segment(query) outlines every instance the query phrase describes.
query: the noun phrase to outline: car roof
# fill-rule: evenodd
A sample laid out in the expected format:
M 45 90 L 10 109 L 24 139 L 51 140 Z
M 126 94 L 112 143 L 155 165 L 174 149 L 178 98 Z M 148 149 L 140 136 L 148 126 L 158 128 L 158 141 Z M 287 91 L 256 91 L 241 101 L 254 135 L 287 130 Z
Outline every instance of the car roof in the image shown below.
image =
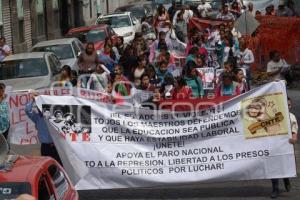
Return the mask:
M 110 26 L 106 24 L 97 24 L 99 25 L 85 26 L 73 28 L 68 31 L 68 34 L 76 33 L 79 32 L 92 30 L 97 29 L 105 29 Z
M 49 157 L 44 157 L 24 156 L 19 156 L 19 158 L 14 164 L 11 170 L 12 171 L 4 172 L 0 172 L 0 179 L 5 181 L 2 182 L 29 182 L 31 183 L 40 173 L 44 166 L 48 166 L 49 164 L 56 163 Z
M 132 12 L 125 11 L 127 12 L 116 12 L 111 14 L 99 16 L 99 18 L 103 18 L 117 16 L 123 16 L 128 15 Z
M 73 41 L 77 39 L 75 38 L 64 38 L 60 39 L 50 40 L 40 42 L 33 46 L 33 48 L 37 47 L 48 46 L 56 45 L 65 44 L 69 44 L 73 42 Z
M 19 60 L 23 59 L 36 58 L 45 58 L 43 57 L 47 54 L 53 54 L 50 52 L 28 52 L 30 53 L 25 53 L 13 54 L 6 57 L 5 58 L 3 61 Z

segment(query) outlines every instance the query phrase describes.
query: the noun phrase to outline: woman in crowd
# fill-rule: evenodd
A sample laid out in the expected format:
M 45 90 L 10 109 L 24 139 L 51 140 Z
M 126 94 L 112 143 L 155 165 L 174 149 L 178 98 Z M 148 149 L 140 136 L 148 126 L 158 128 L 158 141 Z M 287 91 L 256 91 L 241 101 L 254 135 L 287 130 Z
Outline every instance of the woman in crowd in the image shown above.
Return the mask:
M 0 118 L 0 134 L 2 134 L 7 140 L 8 136 L 10 124 L 9 115 L 9 106 L 7 100 L 7 96 L 5 93 L 6 85 L 2 83 L 0 83 Z
M 147 91 L 154 92 L 155 87 L 154 85 L 150 83 L 150 78 L 148 74 L 146 73 L 145 73 L 141 76 L 140 81 L 141 79 L 141 84 L 139 88 L 139 89 Z
M 204 96 L 203 84 L 202 81 L 198 75 L 196 68 L 196 64 L 194 61 L 190 61 L 186 64 L 185 68 L 186 68 L 184 79 L 189 87 L 192 89 L 192 96 L 195 98 L 199 98 Z
M 237 1 L 234 1 L 231 6 L 231 10 L 230 11 L 235 17 L 235 19 L 238 19 L 240 17 L 241 13 L 241 8 L 238 3 Z
M 124 43 L 124 38 L 121 36 L 120 35 L 117 39 L 116 46 L 117 49 L 119 54 L 119 60 L 121 57 L 124 53 L 126 46 Z
M 179 12 L 177 16 L 177 18 L 175 26 L 176 35 L 179 40 L 184 43 L 187 43 L 187 24 L 183 17 L 184 12 Z
M 151 84 L 155 86 L 157 86 L 159 84 L 160 80 L 156 74 L 156 71 L 154 66 L 152 65 L 148 65 L 147 69 L 146 67 L 145 73 L 149 76 L 150 85 Z
M 109 44 L 105 44 L 107 45 L 104 45 L 104 49 L 103 52 L 100 53 L 99 57 L 99 61 L 105 65 L 107 67 L 110 72 L 112 72 L 113 69 L 115 64 L 117 63 L 115 59 L 116 58 L 114 52 L 113 53 L 112 48 Z
M 235 70 L 235 79 L 234 79 L 237 84 L 238 82 L 238 86 L 241 94 L 245 93 L 245 92 L 249 91 L 249 87 L 245 77 L 243 69 L 238 68 L 240 69 Z
M 180 78 L 175 79 L 174 89 L 172 91 L 172 98 L 175 99 L 188 99 L 192 97 L 192 93 L 193 93 L 190 87 L 188 87 L 184 78 L 182 77 L 178 77 Z
M 97 64 L 95 71 L 91 76 L 87 84 L 87 89 L 95 90 L 101 92 L 105 92 L 107 88 L 108 82 L 110 78 L 110 73 L 108 69 L 102 64 L 98 63 L 100 64 Z
M 67 65 L 64 65 L 62 68 L 60 76 L 60 81 L 59 79 L 60 84 L 59 85 L 63 87 L 69 87 L 71 86 L 76 87 L 76 85 L 73 85 L 72 80 L 72 74 L 71 74 L 72 72 L 71 67 Z
M 168 51 L 168 48 L 166 44 L 162 44 L 161 46 L 160 44 L 160 50 L 158 55 L 156 59 L 156 63 L 159 63 L 163 61 L 167 61 L 168 63 L 168 68 L 170 68 L 172 67 L 170 66 L 175 64 L 175 59 L 173 55 Z
M 233 77 L 232 73 L 225 72 L 222 77 L 222 81 L 221 82 L 217 87 L 215 92 L 215 96 L 217 97 L 226 96 L 233 96 L 240 95 L 241 92 L 240 91 L 239 85 L 235 82 L 233 81 Z
M 159 67 L 158 68 L 156 71 L 156 74 L 159 80 L 159 84 L 160 86 L 164 84 L 165 82 L 165 77 L 169 76 L 172 77 L 173 77 L 171 73 L 170 72 L 169 73 L 167 69 L 168 65 L 168 62 L 164 60 L 159 63 L 158 64 Z
M 113 41 L 110 37 L 106 37 L 105 40 L 104 46 L 107 45 L 109 45 L 111 48 L 110 57 L 114 60 L 116 61 L 114 62 L 118 62 L 120 58 L 120 54 L 117 47 L 116 48 L 116 43 L 115 45 Z
M 144 56 L 140 56 L 139 58 L 138 56 L 137 64 L 138 64 L 134 71 L 133 70 L 134 79 L 134 83 L 137 88 L 140 86 L 141 82 L 141 76 L 145 73 L 145 69 L 147 65 L 147 62 L 145 57 Z
M 121 57 L 119 64 L 123 66 L 124 68 L 124 74 L 129 80 L 133 80 L 133 71 L 137 66 L 137 60 L 138 58 L 134 53 L 133 49 L 131 45 L 127 45 L 125 49 L 124 53 Z
M 156 30 L 158 34 L 165 26 L 165 24 L 168 20 L 169 22 L 169 16 L 165 8 L 162 4 L 160 4 L 157 10 L 157 14 L 154 20 L 154 27 L 156 27 Z

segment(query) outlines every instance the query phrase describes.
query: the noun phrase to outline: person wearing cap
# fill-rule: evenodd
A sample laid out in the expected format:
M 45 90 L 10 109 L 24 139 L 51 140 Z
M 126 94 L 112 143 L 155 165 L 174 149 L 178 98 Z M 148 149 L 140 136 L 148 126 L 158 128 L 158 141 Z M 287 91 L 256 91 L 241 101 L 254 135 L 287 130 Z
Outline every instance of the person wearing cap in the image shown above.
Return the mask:
M 108 69 L 102 64 L 100 64 L 100 63 L 96 65 L 95 72 L 92 73 L 88 81 L 87 85 L 87 89 L 94 90 L 101 92 L 105 92 L 108 85 L 108 82 L 110 78 L 110 73 Z
M 47 125 L 43 117 L 43 113 L 36 107 L 35 101 L 35 97 L 39 95 L 34 91 L 30 92 L 31 99 L 25 106 L 25 112 L 29 119 L 34 123 L 37 130 L 38 136 L 38 138 L 41 144 L 41 155 L 43 156 L 47 156 L 51 157 L 57 161 L 58 163 L 62 165 L 62 163 L 58 153 L 54 144 L 51 136 L 48 130 Z
M 6 88 L 5 84 L 1 83 L 0 84 L 0 119 L 0 133 L 1 135 L 2 133 L 6 140 L 7 139 L 9 131 L 10 124 L 9 117 L 9 106 L 7 100 L 7 95 L 5 93 L 5 88 Z

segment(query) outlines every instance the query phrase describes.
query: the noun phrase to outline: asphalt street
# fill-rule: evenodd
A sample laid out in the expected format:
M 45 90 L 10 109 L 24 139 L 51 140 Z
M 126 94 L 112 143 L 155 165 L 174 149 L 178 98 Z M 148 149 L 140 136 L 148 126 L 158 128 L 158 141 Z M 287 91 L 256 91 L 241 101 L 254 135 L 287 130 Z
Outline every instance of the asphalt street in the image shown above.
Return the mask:
M 203 184 L 179 186 L 169 187 L 129 189 L 99 190 L 79 191 L 80 200 L 89 200 L 110 199 L 127 200 L 125 199 L 136 200 L 141 200 L 145 199 L 149 200 L 160 199 L 168 199 L 172 200 L 176 199 L 180 200 L 199 199 L 215 200 L 228 199 L 234 199 L 257 200 L 270 199 L 271 188 L 271 184 L 270 180 L 255 180 L 253 181 L 247 181 L 231 182 L 219 183 Z M 279 199 L 300 199 L 300 178 L 299 177 L 291 179 L 292 185 L 292 190 L 288 193 L 284 191 L 283 181 L 280 184 L 281 191 Z M 300 91 L 293 90 L 287 92 L 293 101 L 293 112 L 297 117 L 298 121 L 300 118 Z M 39 146 L 37 145 L 24 147 L 20 148 L 13 145 L 12 147 L 15 152 L 21 154 L 39 155 Z M 300 174 L 300 145 L 298 139 L 298 144 L 295 145 L 295 151 L 297 163 L 297 167 L 298 177 Z

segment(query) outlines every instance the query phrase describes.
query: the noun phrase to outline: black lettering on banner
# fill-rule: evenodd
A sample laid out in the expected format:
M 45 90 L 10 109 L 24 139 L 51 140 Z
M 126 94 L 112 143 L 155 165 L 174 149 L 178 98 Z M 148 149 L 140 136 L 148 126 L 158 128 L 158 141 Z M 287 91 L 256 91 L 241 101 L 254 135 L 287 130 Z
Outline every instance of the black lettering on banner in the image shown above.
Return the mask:
M 262 157 L 266 157 L 270 155 L 270 154 L 269 150 L 259 150 L 255 151 L 241 152 L 236 153 L 235 155 L 236 159 L 246 159 L 253 158 Z

